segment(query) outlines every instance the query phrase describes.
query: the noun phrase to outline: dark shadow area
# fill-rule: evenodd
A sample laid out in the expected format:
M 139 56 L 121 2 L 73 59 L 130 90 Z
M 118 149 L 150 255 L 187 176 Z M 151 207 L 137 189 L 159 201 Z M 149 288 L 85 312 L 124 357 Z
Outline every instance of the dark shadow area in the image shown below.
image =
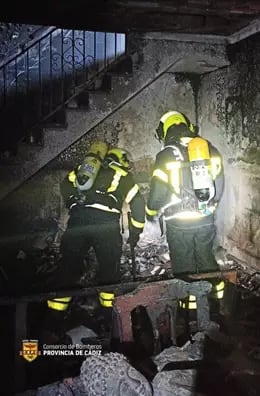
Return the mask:
M 15 340 L 15 330 L 20 331 L 15 313 L 14 306 L 1 306 L 1 314 L 5 319 L 4 326 L 1 326 L 1 336 L 3 340 L 5 363 L 3 370 L 6 380 L 2 387 L 2 394 L 6 396 L 13 395 L 19 390 L 21 392 L 27 389 L 32 389 L 71 377 L 75 377 L 79 375 L 84 356 L 43 356 L 44 344 L 51 345 L 71 345 L 72 340 L 68 333 L 79 326 L 84 326 L 95 333 L 95 337 L 86 336 L 80 340 L 85 344 L 99 344 L 102 348 L 102 354 L 109 352 L 121 352 L 128 358 L 129 362 L 151 382 L 159 371 L 153 359 L 155 355 L 154 350 L 155 342 L 150 319 L 145 308 L 141 305 L 132 311 L 132 328 L 134 341 L 130 343 L 120 343 L 118 336 L 112 330 L 112 310 L 100 306 L 96 294 L 91 297 L 74 297 L 68 311 L 60 312 L 49 309 L 46 301 L 29 303 L 26 312 L 27 340 L 38 340 L 38 347 L 42 354 L 29 364 L 19 353 L 22 348 L 22 339 Z M 229 284 L 229 298 L 218 307 L 213 305 L 211 311 L 212 319 L 218 323 L 220 329 L 205 336 L 202 360 L 186 360 L 174 361 L 165 365 L 162 371 L 185 370 L 196 369 L 196 381 L 194 385 L 194 395 L 213 396 L 220 394 L 226 396 L 247 396 L 258 395 L 260 390 L 260 346 L 259 342 L 260 330 L 260 298 Z M 192 325 L 188 335 L 184 317 L 180 312 L 177 318 L 177 340 L 179 349 L 188 342 L 192 343 L 197 331 Z
M 18 144 L 23 141 L 37 145 L 43 145 L 42 129 L 45 125 L 67 128 L 64 106 L 67 101 L 75 94 L 76 87 L 88 82 L 88 70 L 78 70 L 74 74 L 63 76 L 48 81 L 31 83 L 29 87 L 22 92 L 10 93 L 5 97 L 1 98 L 0 118 L 2 133 L 0 149 L 1 154 L 7 151 L 14 157 L 17 153 Z
M 258 352 L 254 355 L 254 351 L 259 351 L 260 322 L 259 309 L 260 298 L 242 289 L 231 284 L 227 284 L 224 301 L 221 301 L 220 307 L 213 303 L 211 307 L 212 317 L 220 326 L 219 332 L 210 337 L 206 337 L 204 347 L 204 358 L 202 366 L 197 370 L 196 392 L 206 395 L 214 396 L 220 394 L 226 396 L 245 396 L 258 395 L 260 391 L 260 360 Z

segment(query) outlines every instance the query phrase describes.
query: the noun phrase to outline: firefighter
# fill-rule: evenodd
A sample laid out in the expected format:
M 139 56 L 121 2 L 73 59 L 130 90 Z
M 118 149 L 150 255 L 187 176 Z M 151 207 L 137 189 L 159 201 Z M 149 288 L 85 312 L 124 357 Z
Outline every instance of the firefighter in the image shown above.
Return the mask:
M 93 185 L 89 188 L 85 188 L 85 184 L 89 184 L 89 166 L 80 166 L 68 174 L 61 185 L 61 191 L 65 204 L 69 211 L 69 218 L 66 230 L 62 237 L 60 247 L 63 265 L 63 276 L 66 283 L 72 284 L 78 281 L 82 275 L 83 265 L 83 260 L 92 246 L 98 262 L 97 282 L 100 286 L 120 282 L 120 260 L 122 252 L 122 238 L 120 226 L 120 219 L 123 203 L 128 203 L 131 211 L 131 232 L 129 236 L 131 244 L 136 245 L 143 230 L 145 219 L 145 202 L 130 170 L 130 164 L 127 152 L 120 148 L 115 147 L 108 150 L 95 177 Z M 107 295 L 100 296 L 106 301 Z
M 161 215 L 166 226 L 166 236 L 169 248 L 173 275 L 182 277 L 188 274 L 218 271 L 218 266 L 212 250 L 215 235 L 214 214 L 223 192 L 224 180 L 222 161 L 220 154 L 216 148 L 208 141 L 199 137 L 197 129 L 184 114 L 177 111 L 169 111 L 162 116 L 156 131 L 159 141 L 163 141 L 163 148 L 157 155 L 153 171 L 149 194 L 146 207 L 146 216 L 148 221 L 153 221 Z M 195 306 L 193 299 L 190 305 Z

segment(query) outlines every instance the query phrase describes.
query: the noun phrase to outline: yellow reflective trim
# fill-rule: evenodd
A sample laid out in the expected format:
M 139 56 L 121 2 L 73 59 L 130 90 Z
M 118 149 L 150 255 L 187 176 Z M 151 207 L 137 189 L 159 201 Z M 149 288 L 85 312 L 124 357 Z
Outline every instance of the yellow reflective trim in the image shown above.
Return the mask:
M 184 212 L 179 212 L 171 216 L 164 218 L 167 220 L 175 218 L 180 219 L 187 219 L 187 220 L 191 219 L 195 219 L 205 217 L 205 215 L 201 213 L 197 212 L 187 211 L 182 211 Z
M 166 168 L 169 172 L 170 170 L 170 181 L 172 186 L 177 194 L 180 194 L 180 173 L 181 163 L 177 161 L 173 161 L 173 162 L 166 163 Z
M 146 223 L 140 222 L 139 222 L 135 220 L 131 217 L 131 223 L 134 227 L 142 229 L 143 227 L 144 229 L 144 224 Z
M 56 298 L 47 301 L 47 304 L 49 308 L 61 311 L 63 311 L 67 309 L 70 301 L 71 301 L 72 297 L 63 297 L 61 298 Z
M 165 210 L 181 202 L 182 201 L 181 198 L 178 197 L 174 194 L 172 194 L 170 202 L 161 209 L 163 213 L 164 211 L 165 213 Z
M 177 204 L 181 202 L 181 198 L 179 198 L 176 194 L 172 194 L 171 199 L 169 206 Z
M 125 176 L 129 173 L 120 167 L 114 164 L 111 164 L 108 166 L 116 172 L 120 174 L 122 175 L 120 176 Z
M 153 216 L 157 215 L 158 211 L 156 210 L 152 210 L 147 207 L 148 206 L 145 206 L 145 210 L 146 214 L 150 216 Z
M 179 304 L 180 307 L 184 309 L 195 310 L 197 309 L 197 305 L 196 302 L 184 302 L 180 301 Z
M 224 281 L 220 281 L 220 283 L 216 285 L 216 290 L 219 291 L 223 290 L 225 286 L 225 285 Z
M 219 290 L 216 294 L 216 298 L 219 299 L 223 299 L 224 295 L 224 290 L 220 291 Z
M 166 163 L 166 168 L 167 170 L 178 169 L 181 167 L 181 163 L 178 161 L 174 161 Z
M 72 171 L 68 174 L 68 180 L 72 183 L 75 188 L 76 186 L 76 175 L 74 170 Z
M 99 295 L 102 299 L 114 299 L 115 295 L 114 297 L 114 293 L 104 292 L 100 292 Z
M 114 293 L 102 292 L 100 292 L 99 295 L 99 301 L 102 306 L 107 307 L 112 307 L 113 305 L 113 301 L 115 297 Z
M 214 181 L 219 174 L 220 174 L 221 170 L 221 159 L 218 155 L 218 157 L 211 157 L 210 161 L 211 163 L 211 171 L 213 179 Z
M 179 306 L 184 309 L 188 309 L 190 310 L 197 309 L 196 296 L 190 295 L 187 299 L 179 301 Z
M 115 208 L 111 208 L 105 205 L 100 204 L 96 203 L 94 204 L 84 205 L 84 207 L 91 207 L 105 211 L 110 212 L 117 213 L 121 213 L 120 210 L 119 210 Z
M 213 297 L 217 299 L 222 299 L 224 297 L 224 293 L 225 283 L 223 280 L 218 283 L 218 284 L 213 286 Z
M 110 187 L 108 187 L 107 192 L 114 192 L 117 188 L 122 175 L 121 174 L 120 172 L 116 171 L 116 173 L 115 173 L 112 181 Z
M 137 184 L 135 184 L 129 191 L 125 199 L 126 203 L 130 203 L 131 201 L 137 193 L 139 190 L 139 188 Z
M 159 169 L 156 169 L 153 171 L 153 175 L 151 176 L 156 177 L 158 178 L 166 183 L 168 183 L 168 175 L 166 173 Z

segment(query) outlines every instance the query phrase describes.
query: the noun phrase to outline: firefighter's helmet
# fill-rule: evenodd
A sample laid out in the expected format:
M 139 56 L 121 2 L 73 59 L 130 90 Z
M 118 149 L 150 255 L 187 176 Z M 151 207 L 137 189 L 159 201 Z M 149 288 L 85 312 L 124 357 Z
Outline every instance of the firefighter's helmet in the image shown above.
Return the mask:
M 191 137 L 195 137 L 197 133 L 197 129 L 184 114 L 177 111 L 167 111 L 161 118 L 158 126 L 156 130 L 157 136 L 160 142 L 161 141 L 165 141 L 169 128 L 173 127 L 174 126 L 180 126 L 182 137 L 186 134 L 186 136 L 188 135 Z
M 108 159 L 116 162 L 120 165 L 126 169 L 129 169 L 130 167 L 130 158 L 129 154 L 126 150 L 119 148 L 113 148 L 108 151 L 107 156 Z

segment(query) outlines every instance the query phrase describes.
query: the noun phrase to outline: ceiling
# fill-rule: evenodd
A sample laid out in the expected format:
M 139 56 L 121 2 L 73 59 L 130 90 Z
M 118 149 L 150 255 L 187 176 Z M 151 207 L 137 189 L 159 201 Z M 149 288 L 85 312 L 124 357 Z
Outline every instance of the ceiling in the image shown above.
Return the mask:
M 5 7 L 1 9 L 0 22 L 6 22 L 45 25 L 88 30 L 123 32 L 159 32 L 199 34 L 229 35 L 246 27 L 260 15 L 260 0 L 254 0 L 139 0 L 48 0 L 31 2 L 27 0 L 20 1 L 14 0 L 5 3 Z

